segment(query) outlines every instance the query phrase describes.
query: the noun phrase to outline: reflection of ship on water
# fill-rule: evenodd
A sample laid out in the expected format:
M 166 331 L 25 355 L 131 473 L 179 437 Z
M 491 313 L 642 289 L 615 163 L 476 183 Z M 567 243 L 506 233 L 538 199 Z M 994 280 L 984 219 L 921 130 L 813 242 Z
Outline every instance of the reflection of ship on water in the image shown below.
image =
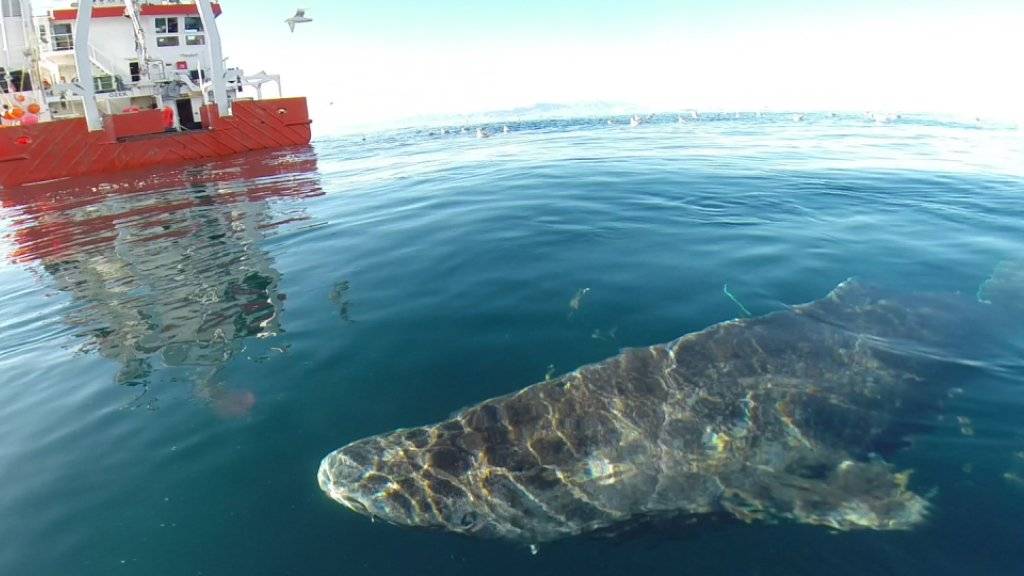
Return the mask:
M 226 390 L 215 385 L 217 371 L 245 346 L 246 339 L 273 337 L 281 331 L 280 314 L 285 298 L 272 257 L 261 248 L 261 242 L 282 222 L 296 220 L 296 215 L 274 214 L 273 199 L 321 194 L 312 150 L 289 154 L 274 153 L 241 161 L 218 162 L 159 175 L 157 183 L 130 180 L 85 187 L 69 192 L 59 189 L 21 189 L 16 196 L 3 195 L 3 204 L 13 212 L 16 261 L 41 263 L 60 291 L 71 295 L 73 302 L 65 318 L 85 340 L 81 348 L 119 363 L 117 383 L 148 386 L 163 375 L 197 380 L 196 394 L 228 413 L 244 412 L 253 401 L 251 393 Z

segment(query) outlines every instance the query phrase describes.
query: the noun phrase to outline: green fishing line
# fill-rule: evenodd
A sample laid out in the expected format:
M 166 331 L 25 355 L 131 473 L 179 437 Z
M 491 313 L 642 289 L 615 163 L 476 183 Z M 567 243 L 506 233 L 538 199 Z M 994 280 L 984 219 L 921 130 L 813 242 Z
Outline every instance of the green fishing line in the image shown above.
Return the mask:
M 749 317 L 753 314 L 728 290 L 728 285 L 727 283 L 723 285 L 723 290 L 724 294 L 738 306 L 742 311 L 744 315 Z

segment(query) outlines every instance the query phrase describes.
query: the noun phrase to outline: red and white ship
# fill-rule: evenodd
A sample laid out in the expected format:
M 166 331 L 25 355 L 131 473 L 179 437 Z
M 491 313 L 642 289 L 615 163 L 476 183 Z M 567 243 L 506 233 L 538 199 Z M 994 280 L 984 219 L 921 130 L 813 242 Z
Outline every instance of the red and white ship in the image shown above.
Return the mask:
M 311 138 L 306 98 L 280 98 L 280 77 L 263 73 L 247 77 L 240 69 L 225 67 L 216 18 L 221 12 L 220 5 L 209 0 L 82 0 L 35 17 L 29 0 L 0 0 L 0 119 L 0 188 L 191 160 L 219 157 L 248 151 L 307 145 Z M 277 85 L 278 98 L 262 99 L 262 87 L 269 82 Z M 256 93 L 256 98 L 240 97 L 244 89 Z

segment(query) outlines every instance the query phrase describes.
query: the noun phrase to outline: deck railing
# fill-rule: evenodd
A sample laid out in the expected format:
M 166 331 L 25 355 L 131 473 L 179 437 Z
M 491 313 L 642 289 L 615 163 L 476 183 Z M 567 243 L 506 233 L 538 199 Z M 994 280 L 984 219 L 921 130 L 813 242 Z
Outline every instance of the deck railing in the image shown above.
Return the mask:
M 51 36 L 51 45 L 53 51 L 69 51 L 74 49 L 74 41 L 73 34 L 69 33 L 67 34 L 55 34 Z
M 89 45 L 89 59 L 93 64 L 104 72 L 111 75 L 115 75 L 119 72 L 113 60 L 105 54 L 96 49 L 93 45 Z

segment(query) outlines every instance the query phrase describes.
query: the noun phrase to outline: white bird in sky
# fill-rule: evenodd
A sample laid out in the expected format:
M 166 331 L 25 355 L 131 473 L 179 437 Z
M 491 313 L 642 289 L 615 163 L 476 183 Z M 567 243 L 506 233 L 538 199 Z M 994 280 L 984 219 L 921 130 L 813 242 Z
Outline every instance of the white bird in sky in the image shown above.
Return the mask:
M 295 26 L 296 24 L 303 23 L 312 22 L 312 19 L 305 16 L 306 10 L 301 8 L 296 10 L 296 12 L 294 16 L 287 19 L 285 21 L 289 26 L 291 32 L 294 32 Z

